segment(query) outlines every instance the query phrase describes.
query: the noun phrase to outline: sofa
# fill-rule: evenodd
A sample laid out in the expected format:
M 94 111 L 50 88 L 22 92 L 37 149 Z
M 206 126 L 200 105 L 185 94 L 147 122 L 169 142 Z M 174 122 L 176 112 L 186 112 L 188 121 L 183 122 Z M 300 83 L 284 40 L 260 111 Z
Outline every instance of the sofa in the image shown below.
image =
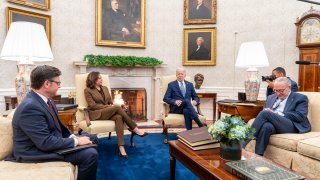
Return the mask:
M 44 179 L 51 180 L 76 180 L 77 171 L 76 167 L 70 163 L 64 162 L 57 162 L 35 163 L 20 163 L 9 161 L 4 160 L 8 155 L 12 154 L 13 146 L 12 135 L 13 137 L 12 127 L 11 122 L 13 113 L 11 113 L 6 117 L 0 117 L 0 179 L 5 180 L 3 179 L 18 180 L 22 179 L 25 180 L 40 180 Z
M 275 134 L 270 137 L 269 144 L 263 156 L 274 161 L 286 167 L 291 169 L 300 174 L 306 176 L 310 178 L 320 178 L 320 104 L 320 92 L 298 92 L 304 94 L 308 97 L 309 101 L 309 110 L 308 117 L 312 127 L 312 131 L 307 133 L 301 134 Z M 254 152 L 255 142 L 253 139 L 246 147 L 246 150 Z M 248 122 L 250 125 L 255 120 L 253 119 Z

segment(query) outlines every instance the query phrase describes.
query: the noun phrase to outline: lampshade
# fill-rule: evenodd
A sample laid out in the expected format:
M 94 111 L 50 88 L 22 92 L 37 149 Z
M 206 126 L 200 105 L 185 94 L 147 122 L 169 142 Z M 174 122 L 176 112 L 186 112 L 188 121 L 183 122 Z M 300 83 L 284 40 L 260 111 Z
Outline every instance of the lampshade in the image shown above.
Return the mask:
M 265 49 L 263 43 L 259 41 L 253 41 L 251 42 L 246 42 L 241 44 L 238 54 L 235 66 L 238 67 L 248 67 L 248 68 L 252 67 L 256 68 L 257 67 L 264 67 L 269 66 L 269 64 Z
M 19 61 L 53 61 L 53 55 L 43 26 L 37 23 L 25 22 L 20 21 L 11 23 L 10 27 L 5 40 L 0 56 L 0 59 L 4 60 Z

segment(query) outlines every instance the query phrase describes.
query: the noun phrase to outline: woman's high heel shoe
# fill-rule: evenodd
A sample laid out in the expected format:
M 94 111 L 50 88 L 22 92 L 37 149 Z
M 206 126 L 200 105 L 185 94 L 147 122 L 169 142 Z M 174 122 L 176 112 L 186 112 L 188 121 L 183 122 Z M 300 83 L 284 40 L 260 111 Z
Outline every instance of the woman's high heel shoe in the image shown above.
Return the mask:
M 122 155 L 121 152 L 119 152 L 119 156 L 123 158 L 128 159 L 128 155 L 126 154 L 127 155 Z
M 147 134 L 149 133 L 145 132 L 141 135 L 138 134 L 132 131 L 134 134 L 140 137 L 143 137 L 149 135 Z

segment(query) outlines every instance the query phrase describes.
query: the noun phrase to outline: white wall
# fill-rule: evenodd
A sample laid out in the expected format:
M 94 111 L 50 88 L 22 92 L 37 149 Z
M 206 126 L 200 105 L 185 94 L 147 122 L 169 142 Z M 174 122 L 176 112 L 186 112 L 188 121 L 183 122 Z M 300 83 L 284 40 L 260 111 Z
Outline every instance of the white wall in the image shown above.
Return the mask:
M 203 87 L 218 91 L 218 98 L 232 96 L 239 90 L 243 89 L 243 81 L 245 77 L 245 69 L 235 69 L 234 65 L 237 52 L 241 42 L 259 40 L 264 42 L 271 67 L 260 68 L 260 75 L 269 75 L 274 67 L 283 66 L 294 80 L 298 80 L 298 66 L 294 63 L 298 58 L 298 49 L 295 45 L 296 28 L 294 24 L 297 18 L 310 9 L 310 4 L 293 0 L 217 0 L 217 25 L 183 25 L 183 0 L 146 0 L 146 49 L 138 49 L 95 46 L 95 0 L 51 0 L 51 10 L 45 11 L 10 3 L 5 0 L 0 0 L 0 50 L 6 35 L 5 25 L 6 21 L 5 9 L 7 6 L 52 15 L 52 48 L 55 60 L 47 64 L 56 66 L 61 69 L 63 74 L 61 93 L 64 97 L 69 90 L 74 88 L 74 75 L 78 69 L 73 66 L 73 62 L 82 60 L 84 55 L 89 54 L 127 55 L 148 56 L 159 58 L 167 64 L 167 68 L 163 69 L 163 74 L 173 74 L 176 68 L 182 66 L 183 28 L 200 27 L 217 27 L 217 55 L 216 66 L 186 66 L 187 73 L 192 76 L 200 71 L 205 77 Z M 8 94 L 14 95 L 14 79 L 16 72 L 16 62 L 0 61 L 0 105 L 0 111 L 4 110 L 3 100 L 2 96 Z M 265 84 L 263 84 L 260 97 L 264 99 Z M 320 9 L 316 4 L 314 9 Z

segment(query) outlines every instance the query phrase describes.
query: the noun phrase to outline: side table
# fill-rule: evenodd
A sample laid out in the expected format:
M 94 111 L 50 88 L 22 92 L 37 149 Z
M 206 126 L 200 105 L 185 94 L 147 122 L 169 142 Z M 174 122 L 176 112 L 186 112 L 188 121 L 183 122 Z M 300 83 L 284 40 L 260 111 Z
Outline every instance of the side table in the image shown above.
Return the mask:
M 74 128 L 74 122 L 76 122 L 76 116 L 77 108 L 75 108 L 71 109 L 62 111 L 58 111 L 58 114 L 59 118 L 64 125 L 68 126 L 69 129 L 73 132 L 74 132 L 78 129 Z
M 239 103 L 235 103 L 223 102 L 223 100 L 217 102 L 218 110 L 218 119 L 222 118 L 221 117 L 221 114 L 222 112 L 227 114 L 240 116 L 247 122 L 251 119 L 256 117 L 259 113 L 259 112 L 263 110 L 263 106 L 265 102 L 266 101 L 247 102 Z
M 213 111 L 213 119 L 211 120 L 216 120 L 216 105 L 217 93 L 210 92 L 206 92 L 198 91 L 198 92 L 196 91 L 198 96 L 200 99 L 203 98 L 212 98 L 213 100 L 213 105 L 212 103 Z
M 18 103 L 17 101 L 17 97 L 15 96 L 4 96 L 6 106 L 6 110 L 13 109 L 15 108 Z M 61 102 L 61 95 L 57 95 L 53 97 L 54 102 L 57 104 L 61 104 L 62 100 Z

